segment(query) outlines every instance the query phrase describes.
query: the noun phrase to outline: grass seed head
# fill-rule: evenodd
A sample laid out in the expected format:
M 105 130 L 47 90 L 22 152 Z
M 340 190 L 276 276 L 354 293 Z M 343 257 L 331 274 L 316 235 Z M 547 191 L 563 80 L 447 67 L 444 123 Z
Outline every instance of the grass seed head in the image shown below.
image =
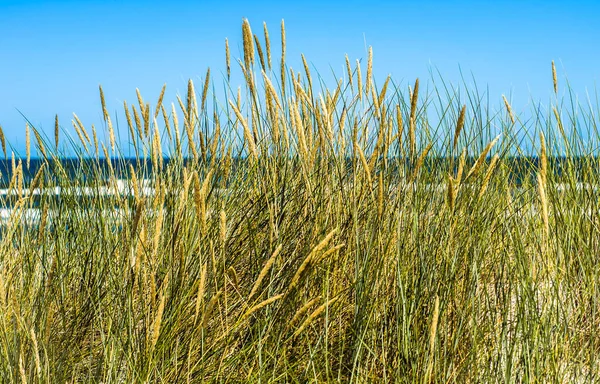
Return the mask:
M 411 157 L 415 153 L 416 149 L 416 122 L 417 106 L 419 87 L 419 79 L 417 78 L 415 82 L 414 89 L 412 92 L 411 99 L 410 117 L 409 124 L 409 146 Z
M 505 107 L 510 118 L 512 124 L 514 125 L 515 123 L 515 118 L 510 104 L 505 96 L 506 95 L 502 95 L 505 106 Z
M 1 144 L 5 159 L 7 156 L 6 147 L 6 143 L 4 134 L 1 124 L 0 127 L 0 144 Z
M 106 106 L 105 99 L 102 87 L 103 86 L 99 85 L 99 90 L 101 102 L 101 104 L 103 115 L 104 120 L 106 121 L 108 114 L 107 108 Z
M 31 146 L 30 139 L 30 129 L 29 124 L 26 123 L 26 135 L 25 139 L 26 143 L 26 165 L 28 169 L 30 165 L 31 148 L 29 147 Z
M 553 85 L 555 94 L 557 94 L 558 90 L 558 85 L 556 69 L 553 59 L 551 65 L 552 69 Z
M 453 141 L 453 150 L 455 150 L 458 143 L 458 139 L 461 131 L 464 125 L 465 120 L 466 106 L 467 105 L 463 105 L 458 118 Z
M 58 149 L 59 141 L 59 121 L 57 113 L 55 116 L 54 134 L 55 144 L 55 148 Z
M 373 85 L 372 72 L 373 68 L 372 67 L 373 55 L 373 51 L 371 45 L 368 50 L 368 54 L 367 71 L 365 83 L 366 89 L 366 93 L 369 93 L 370 90 Z
M 254 63 L 255 58 L 254 57 L 254 49 L 253 36 L 251 30 L 250 25 L 247 19 L 244 19 L 242 25 L 243 48 L 244 58 L 244 62 L 246 71 L 250 72 L 251 67 Z

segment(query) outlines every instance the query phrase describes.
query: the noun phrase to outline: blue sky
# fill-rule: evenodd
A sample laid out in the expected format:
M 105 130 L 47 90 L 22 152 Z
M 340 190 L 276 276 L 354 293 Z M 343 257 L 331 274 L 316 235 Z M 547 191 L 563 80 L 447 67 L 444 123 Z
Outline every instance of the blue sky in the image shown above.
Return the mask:
M 84 1 L 0 1 L 0 123 L 8 140 L 18 152 L 23 150 L 25 122 L 19 110 L 38 128 L 52 136 L 54 115 L 58 114 L 63 126 L 68 128 L 74 111 L 86 126 L 102 124 L 97 84 L 102 84 L 110 111 L 122 111 L 122 101 L 136 102 L 135 89 L 139 88 L 146 99 L 155 100 L 163 84 L 167 83 L 166 101 L 174 101 L 177 93 L 185 93 L 187 78 L 199 82 L 210 65 L 215 86 L 221 86 L 224 70 L 224 39 L 229 38 L 233 57 L 241 57 L 241 20 L 248 17 L 255 34 L 262 36 L 262 21 L 267 23 L 273 44 L 279 46 L 279 23 L 285 18 L 288 61 L 293 68 L 301 69 L 300 53 L 304 53 L 316 70 L 326 75 L 332 67 L 341 77 L 346 53 L 352 61 L 367 57 L 366 46 L 374 46 L 374 77 L 382 79 L 389 73 L 398 82 L 409 85 L 417 77 L 426 82 L 431 68 L 437 68 L 448 82 L 460 84 L 459 65 L 470 80 L 472 74 L 481 89 L 489 85 L 491 103 L 500 105 L 502 93 L 511 96 L 515 110 L 525 110 L 531 98 L 547 103 L 552 93 L 550 62 L 555 59 L 560 77 L 567 76 L 574 90 L 584 99 L 586 91 L 593 95 L 600 73 L 600 51 L 596 48 L 600 30 L 600 1 L 388 1 L 349 1 L 255 2 L 231 0 L 226 2 Z

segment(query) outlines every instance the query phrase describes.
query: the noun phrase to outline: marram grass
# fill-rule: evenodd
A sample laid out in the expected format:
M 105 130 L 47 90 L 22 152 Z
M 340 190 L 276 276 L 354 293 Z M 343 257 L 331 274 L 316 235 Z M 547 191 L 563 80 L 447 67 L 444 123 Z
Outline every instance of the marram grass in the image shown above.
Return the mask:
M 54 141 L 28 123 L 26 164 L 14 154 L 0 132 L 7 173 L 0 199 L 5 208 L 0 231 L 0 381 L 9 383 L 250 382 L 409 382 L 413 383 L 518 382 L 593 382 L 599 380 L 600 330 L 600 233 L 597 110 L 574 103 L 571 89 L 560 89 L 554 64 L 548 78 L 553 91 L 548 108 L 533 107 L 529 118 L 513 110 L 506 96 L 497 97 L 497 110 L 489 110 L 478 93 L 432 79 L 433 87 L 415 82 L 412 90 L 388 77 L 379 88 L 369 48 L 366 78 L 346 56 L 340 80 L 328 89 L 303 58 L 304 75 L 286 65 L 284 26 L 282 21 L 281 67 L 272 69 L 270 39 L 264 25 L 264 44 L 243 21 L 243 59 L 232 63 L 226 39 L 226 101 L 215 98 L 208 70 L 198 99 L 191 79 L 186 94 L 163 106 L 164 86 L 155 107 L 137 91 L 138 106 L 124 102 L 124 116 L 109 116 L 103 88 L 99 88 L 103 118 L 91 138 L 83 122 L 74 113 L 71 130 L 55 120 Z M 243 89 L 230 82 L 230 70 L 243 73 Z M 36 170 L 30 157 L 35 149 L 40 157 Z M 126 146 L 115 138 L 129 134 Z M 77 159 L 65 159 L 65 153 L 76 153 Z

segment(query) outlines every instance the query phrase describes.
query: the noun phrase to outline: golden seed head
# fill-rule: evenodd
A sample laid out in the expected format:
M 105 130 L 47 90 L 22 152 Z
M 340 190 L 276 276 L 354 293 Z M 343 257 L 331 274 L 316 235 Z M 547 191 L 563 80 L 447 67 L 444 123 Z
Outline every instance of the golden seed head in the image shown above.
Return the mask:
M 318 301 L 323 297 L 319 295 L 319 296 L 316 297 L 310 300 L 306 303 L 300 308 L 298 309 L 288 324 L 288 327 L 293 326 L 308 310 L 309 309 Z
M 481 187 L 480 190 L 478 198 L 481 199 L 487 189 L 490 180 L 497 163 L 499 159 L 499 155 L 495 154 L 491 161 L 485 176 Z
M 140 92 L 138 88 L 136 88 L 136 94 L 140 110 L 142 114 L 144 114 L 145 104 L 142 97 Z
M 147 103 L 143 111 L 144 129 L 145 138 L 146 137 L 148 137 L 150 133 L 150 105 L 148 104 Z
M 203 88 L 201 103 L 201 110 L 204 110 L 207 96 L 208 90 L 210 83 L 210 68 L 208 68 L 207 71 Z
M 367 72 L 366 77 L 365 83 L 366 88 L 366 92 L 369 93 L 370 89 L 372 86 L 372 80 L 373 82 L 372 75 L 372 67 L 373 53 L 372 48 L 370 45 L 368 52 Z
M 246 119 L 242 115 L 237 106 L 229 99 L 229 103 L 233 110 L 236 116 L 241 123 L 243 127 L 245 140 L 248 142 L 249 150 L 251 155 L 255 160 L 258 159 L 258 155 L 255 142 L 252 134 L 249 128 Z
M 347 71 L 348 81 L 351 89 L 353 86 L 353 80 L 352 71 L 349 59 L 347 53 L 345 56 L 346 69 Z
M 226 64 L 227 76 L 228 81 L 230 78 L 230 73 L 231 69 L 230 62 L 230 51 L 227 37 L 225 40 Z
M 465 149 L 464 147 L 459 160 L 459 164 L 455 181 L 459 184 L 460 184 L 465 164 L 466 164 L 466 147 Z
M 59 123 L 58 116 L 56 113 L 55 118 L 54 136 L 55 140 L 55 148 L 58 149 L 59 141 Z
M 330 300 L 317 308 L 314 312 L 310 314 L 307 318 L 295 332 L 294 331 L 293 337 L 297 337 L 298 336 L 319 316 L 329 307 L 340 298 L 337 297 Z
M 26 123 L 26 138 L 25 136 L 26 144 L 26 160 L 27 168 L 29 168 L 30 162 L 31 149 L 30 148 L 30 129 L 29 124 Z
M 249 72 L 251 67 L 254 63 L 254 51 L 253 36 L 251 30 L 250 25 L 247 19 L 244 19 L 242 26 L 243 47 L 244 53 L 244 62 L 246 70 Z
M 79 128 L 79 127 L 75 121 L 76 120 L 71 120 L 71 124 L 73 124 L 73 128 L 75 128 L 75 132 L 76 132 L 78 137 L 86 151 L 87 153 L 87 144 L 84 137 Z
M 254 306 L 248 310 L 242 315 L 241 320 L 242 322 L 246 319 L 251 315 L 262 308 L 284 297 L 284 294 L 278 294 L 269 298 Z
M 160 107 L 164 122 L 166 131 L 170 141 L 172 140 L 172 135 L 169 121 L 168 116 L 168 114 L 164 105 L 161 105 Z
M 262 70 L 266 70 L 266 65 L 264 55 L 261 47 L 260 42 L 257 35 L 254 35 L 254 41 L 257 53 L 258 53 L 259 59 L 261 66 Z
M 281 33 L 282 51 L 282 58 L 285 57 L 286 50 L 286 46 L 285 29 L 284 21 L 282 18 L 281 25 Z
M 193 127 L 193 118 L 195 115 L 195 107 L 196 103 L 195 96 L 195 91 L 192 79 L 188 79 L 187 101 L 187 106 L 186 110 L 185 110 L 187 114 L 186 119 L 190 121 L 190 122 Z
M 453 179 L 451 175 L 449 174 L 448 173 L 447 180 L 447 202 L 451 212 L 452 211 L 454 210 L 455 201 L 456 199 L 457 189 L 454 184 L 455 184 Z
M 136 126 L 136 130 L 138 134 L 139 139 L 142 140 L 143 136 L 142 130 L 142 126 L 140 116 L 136 109 L 132 104 L 132 109 L 134 116 L 134 121 Z
M 282 248 L 281 243 L 275 250 L 271 256 L 266 262 L 262 269 L 249 294 L 248 299 L 249 300 L 254 296 L 271 267 L 276 259 Z
M 463 105 L 458 118 L 454 136 L 453 143 L 453 149 L 457 149 L 456 148 L 458 142 L 458 138 L 463 127 L 464 126 L 466 109 L 466 105 Z
M 378 105 L 384 107 L 384 104 L 383 104 L 387 90 L 391 77 L 392 76 L 388 75 L 385 81 L 378 98 Z
M 312 80 L 308 64 L 303 54 L 301 54 L 301 57 L 303 64 L 306 76 L 307 76 L 308 84 L 308 93 L 311 94 L 312 94 Z
M 157 117 L 159 112 L 162 107 L 162 103 L 163 101 L 164 95 L 166 88 L 166 83 L 165 83 L 162 88 L 158 99 L 154 114 L 154 118 L 156 118 Z
M 505 95 L 502 95 L 506 110 L 509 115 L 510 119 L 512 124 L 515 124 L 515 118 L 511 107 Z
M 223 208 L 220 212 L 220 226 L 219 224 L 220 232 L 220 239 L 223 244 L 225 243 L 227 235 L 227 221 L 225 209 L 224 211 Z
M 363 96 L 362 93 L 362 79 L 360 66 L 360 62 L 357 58 L 356 62 L 357 82 L 357 94 L 358 94 L 361 101 Z
M 272 67 L 271 62 L 271 56 L 270 41 L 267 27 L 266 22 L 263 22 L 264 35 L 265 39 L 265 43 L 267 58 L 267 64 L 270 71 Z
M 501 135 L 498 135 L 495 139 L 488 143 L 468 173 L 465 179 L 468 179 L 471 175 L 475 175 L 476 174 L 478 170 L 484 162 L 487 155 L 490 150 L 496 143 L 499 139 L 500 139 Z
M 101 102 L 101 105 L 103 113 L 103 117 L 105 121 L 106 121 L 108 114 L 108 112 L 106 106 L 105 99 L 102 87 L 103 86 L 99 85 L 99 90 Z
M 80 130 L 82 135 L 84 136 L 88 143 L 91 143 L 91 140 L 81 121 L 75 113 L 73 113 L 73 115 L 78 126 Z
M 434 305 L 434 309 L 432 317 L 432 321 L 430 331 L 430 335 L 429 346 L 430 352 L 432 355 L 435 344 L 435 340 L 437 331 L 437 327 L 439 318 L 439 307 L 440 305 L 439 296 L 436 295 Z
M 157 309 L 153 325 L 153 329 L 151 343 L 152 348 L 154 348 L 156 344 L 160 334 L 160 332 L 166 297 L 166 286 L 169 281 L 164 281 L 159 294 L 160 300 L 158 309 Z M 168 276 L 169 275 L 164 279 L 167 280 Z
M 6 159 L 7 154 L 6 149 L 6 145 L 4 133 L 0 124 L 0 143 L 2 147 L 3 152 Z
M 411 104 L 409 126 L 409 141 L 410 151 L 411 157 L 415 153 L 416 149 L 416 120 L 417 106 L 419 87 L 419 79 L 417 78 L 415 82 L 414 89 L 411 96 Z
M 204 301 L 205 286 L 206 280 L 207 270 L 207 266 L 205 262 L 202 266 L 201 274 L 200 279 L 198 283 L 198 288 L 196 302 L 194 319 L 198 319 L 199 311 L 200 313 L 200 308 Z
M 552 71 L 553 81 L 554 91 L 556 95 L 558 91 L 558 86 L 556 70 L 555 64 L 553 60 L 552 61 Z
M 109 136 L 110 145 L 112 150 L 113 150 L 114 152 L 116 143 L 115 134 L 110 117 L 111 116 L 107 116 L 107 124 Z
M 129 129 L 132 142 L 135 142 L 136 139 L 135 136 L 133 125 L 130 112 L 126 101 L 124 101 L 124 108 L 127 124 Z
M 423 151 L 417 160 L 414 170 L 412 179 L 414 180 L 416 179 L 421 168 L 428 153 L 432 147 L 433 143 L 430 143 Z

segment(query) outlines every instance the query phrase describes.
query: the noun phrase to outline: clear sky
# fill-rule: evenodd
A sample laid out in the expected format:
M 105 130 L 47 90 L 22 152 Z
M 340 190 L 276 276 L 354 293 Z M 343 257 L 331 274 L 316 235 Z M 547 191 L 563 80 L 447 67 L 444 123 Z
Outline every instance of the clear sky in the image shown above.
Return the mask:
M 19 110 L 37 127 L 52 137 L 54 116 L 58 114 L 63 126 L 68 127 L 74 111 L 87 127 L 102 122 L 97 84 L 102 84 L 110 111 L 122 111 L 122 101 L 136 102 L 135 89 L 139 88 L 146 99 L 155 101 L 163 83 L 167 83 L 166 101 L 174 101 L 177 93 L 184 94 L 189 77 L 200 83 L 209 65 L 216 85 L 221 85 L 224 71 L 224 39 L 229 38 L 233 57 L 241 57 L 241 21 L 248 18 L 256 34 L 262 37 L 262 21 L 267 23 L 273 44 L 278 47 L 280 21 L 285 18 L 288 63 L 301 70 L 300 53 L 322 74 L 328 74 L 332 68 L 342 75 L 345 53 L 353 60 L 367 58 L 366 46 L 373 45 L 375 78 L 383 78 L 389 73 L 399 83 L 410 84 L 417 77 L 427 80 L 431 68 L 437 68 L 449 83 L 460 83 L 459 66 L 469 79 L 474 76 L 480 89 L 489 86 L 492 102 L 500 105 L 502 93 L 511 96 L 515 110 L 526 109 L 530 99 L 549 101 L 552 89 L 550 62 L 555 59 L 560 77 L 567 75 L 574 90 L 584 99 L 586 91 L 593 95 L 600 73 L 600 51 L 597 47 L 600 34 L 600 1 L 348 1 L 288 1 L 256 2 L 231 0 L 224 2 L 188 1 L 0 1 L 0 123 L 9 142 L 18 150 L 23 151 L 25 122 Z

